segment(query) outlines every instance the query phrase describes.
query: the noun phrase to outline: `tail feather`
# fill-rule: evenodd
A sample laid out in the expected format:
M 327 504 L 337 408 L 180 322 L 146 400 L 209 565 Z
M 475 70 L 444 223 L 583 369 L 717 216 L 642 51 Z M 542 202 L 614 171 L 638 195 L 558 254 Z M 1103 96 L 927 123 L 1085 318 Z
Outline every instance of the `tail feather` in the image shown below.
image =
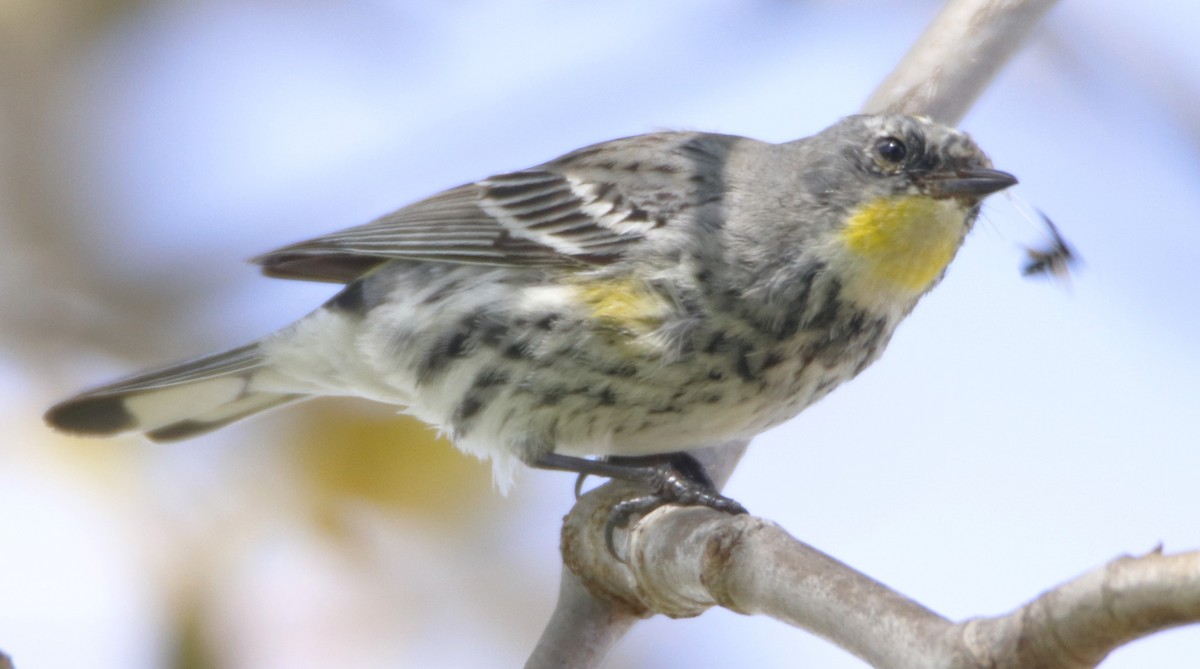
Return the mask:
M 51 408 L 45 416 L 47 422 L 58 429 L 82 435 L 107 436 L 139 431 L 154 441 L 172 441 L 199 435 L 258 412 L 306 397 L 305 395 L 256 389 L 252 383 L 256 374 L 264 368 L 263 356 L 257 343 L 196 359 L 129 378 L 82 393 Z

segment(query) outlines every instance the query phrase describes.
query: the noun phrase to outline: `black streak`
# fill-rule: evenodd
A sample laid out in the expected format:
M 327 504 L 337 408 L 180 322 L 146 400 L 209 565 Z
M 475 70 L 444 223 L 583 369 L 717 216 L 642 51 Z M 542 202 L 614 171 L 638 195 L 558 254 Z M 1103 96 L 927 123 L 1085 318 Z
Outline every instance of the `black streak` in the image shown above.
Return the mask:
M 758 380 L 751 366 L 748 356 L 754 350 L 750 348 L 746 347 L 739 350 L 735 368 L 738 375 L 746 382 L 752 382 Z
M 606 387 L 599 392 L 598 398 L 601 404 L 607 406 L 611 406 L 616 404 L 617 397 L 615 392 L 609 387 Z
M 457 407 L 453 419 L 455 423 L 462 423 L 469 420 L 480 412 L 485 404 L 479 396 L 469 394 Z
M 357 314 L 362 314 L 367 310 L 362 280 L 356 280 L 351 283 L 327 302 L 325 306 L 331 309 Z
M 538 406 L 554 406 L 561 402 L 564 397 L 568 394 L 568 389 L 562 385 L 556 385 L 542 391 L 539 395 Z

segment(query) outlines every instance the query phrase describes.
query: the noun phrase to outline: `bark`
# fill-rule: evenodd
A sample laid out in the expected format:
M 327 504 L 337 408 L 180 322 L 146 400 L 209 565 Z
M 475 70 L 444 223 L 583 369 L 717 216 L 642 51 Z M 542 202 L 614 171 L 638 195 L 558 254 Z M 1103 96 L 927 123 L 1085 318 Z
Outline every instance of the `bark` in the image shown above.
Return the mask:
M 614 486 L 582 499 L 565 521 L 564 560 L 586 583 L 595 597 L 641 615 L 659 613 L 674 617 L 692 617 L 716 605 L 741 613 L 765 615 L 817 634 L 880 669 L 954 668 L 959 669 L 1082 669 L 1096 666 L 1117 646 L 1164 629 L 1200 621 L 1200 551 L 1167 556 L 1159 549 L 1139 557 L 1122 557 L 1047 592 L 1007 615 L 952 622 L 790 535 L 771 521 L 747 515 L 733 516 L 702 508 L 665 507 L 647 515 L 622 537 L 620 559 L 605 551 L 602 534 L 610 506 L 630 491 Z

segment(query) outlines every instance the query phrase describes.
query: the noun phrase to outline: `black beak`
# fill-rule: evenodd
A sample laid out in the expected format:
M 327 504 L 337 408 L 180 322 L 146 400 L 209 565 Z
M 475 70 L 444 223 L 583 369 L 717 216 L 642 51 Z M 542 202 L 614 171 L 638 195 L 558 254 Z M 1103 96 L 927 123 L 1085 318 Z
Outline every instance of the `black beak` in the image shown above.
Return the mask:
M 941 174 L 928 174 L 924 179 L 927 191 L 933 198 L 966 197 L 981 199 L 986 196 L 1014 185 L 1019 181 L 1012 175 L 1002 171 L 980 168 Z

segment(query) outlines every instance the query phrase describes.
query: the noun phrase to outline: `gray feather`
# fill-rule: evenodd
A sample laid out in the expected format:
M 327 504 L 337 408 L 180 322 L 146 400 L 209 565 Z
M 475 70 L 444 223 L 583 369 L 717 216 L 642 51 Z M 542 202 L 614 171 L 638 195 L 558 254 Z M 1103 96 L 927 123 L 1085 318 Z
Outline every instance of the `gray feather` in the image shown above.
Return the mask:
M 285 247 L 252 259 L 270 276 L 347 283 L 386 261 L 394 259 L 523 267 L 611 264 L 656 229 L 671 225 L 680 215 L 722 191 L 711 186 L 719 176 L 722 157 L 737 137 L 691 133 L 661 133 L 611 141 L 581 149 L 538 167 L 495 176 L 443 192 L 363 225 Z
M 46 415 L 47 422 L 63 431 L 88 435 L 113 435 L 129 432 L 143 432 L 156 441 L 181 439 L 212 430 L 252 414 L 304 397 L 303 395 L 253 390 L 250 383 L 263 362 L 257 343 L 247 346 L 189 361 L 125 379 L 82 393 L 51 408 Z

